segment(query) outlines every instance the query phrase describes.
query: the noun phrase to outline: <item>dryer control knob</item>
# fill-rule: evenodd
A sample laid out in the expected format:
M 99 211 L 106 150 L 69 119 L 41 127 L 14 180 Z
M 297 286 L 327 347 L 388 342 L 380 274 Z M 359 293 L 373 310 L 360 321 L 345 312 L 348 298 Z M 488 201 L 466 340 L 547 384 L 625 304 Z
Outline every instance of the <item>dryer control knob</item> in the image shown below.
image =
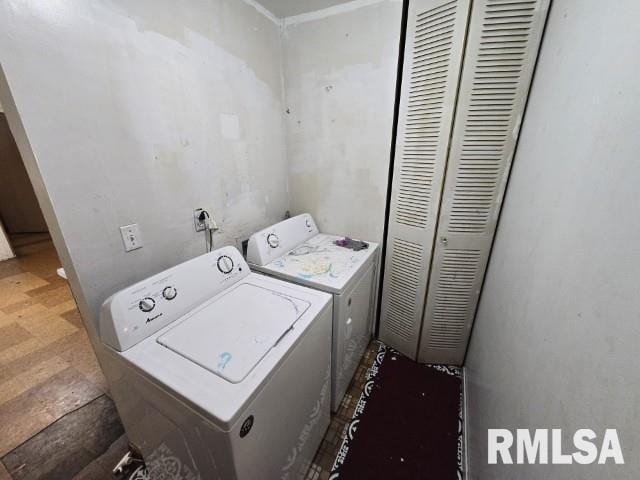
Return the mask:
M 154 309 L 155 305 L 155 301 L 151 298 L 147 297 L 140 300 L 139 305 L 140 310 L 144 312 L 149 312 Z
M 173 300 L 177 295 L 177 291 L 175 287 L 172 286 L 168 286 L 163 289 L 162 293 L 163 297 L 167 300 Z
M 230 273 L 233 269 L 234 265 L 232 258 L 226 255 L 223 255 L 218 258 L 217 263 L 218 268 L 222 273 L 226 274 Z
M 268 245 L 272 248 L 277 248 L 279 245 L 279 239 L 277 235 L 273 233 L 272 233 L 267 236 L 267 241 Z

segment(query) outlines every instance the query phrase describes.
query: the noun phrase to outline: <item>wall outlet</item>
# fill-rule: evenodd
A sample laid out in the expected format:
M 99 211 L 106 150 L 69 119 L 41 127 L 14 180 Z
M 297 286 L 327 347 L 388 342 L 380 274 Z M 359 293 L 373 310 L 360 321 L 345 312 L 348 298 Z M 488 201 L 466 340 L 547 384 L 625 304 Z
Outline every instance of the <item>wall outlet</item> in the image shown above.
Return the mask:
M 196 208 L 198 209 L 194 209 L 193 213 L 194 221 L 195 231 L 198 232 L 205 230 L 206 226 L 206 218 L 200 221 L 200 217 L 204 209 L 200 208 Z
M 199 232 L 209 228 L 213 231 L 218 231 L 218 227 L 213 216 L 213 209 L 210 207 L 205 207 L 203 208 L 198 208 L 193 211 L 194 224 L 196 232 Z M 203 211 L 207 212 L 202 220 L 201 217 Z
M 125 250 L 127 252 L 138 249 L 143 247 L 143 242 L 141 237 L 140 230 L 138 224 L 132 224 L 128 225 L 119 227 L 123 241 Z

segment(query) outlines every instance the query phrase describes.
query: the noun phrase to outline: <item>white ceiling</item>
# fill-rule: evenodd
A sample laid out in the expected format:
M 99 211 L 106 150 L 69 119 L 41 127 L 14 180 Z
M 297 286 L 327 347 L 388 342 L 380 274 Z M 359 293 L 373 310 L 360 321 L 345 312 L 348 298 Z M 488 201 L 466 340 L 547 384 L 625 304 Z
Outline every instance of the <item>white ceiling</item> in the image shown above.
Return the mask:
M 260 4 L 276 16 L 282 18 L 314 11 L 344 3 L 347 3 L 352 0 L 255 0 Z

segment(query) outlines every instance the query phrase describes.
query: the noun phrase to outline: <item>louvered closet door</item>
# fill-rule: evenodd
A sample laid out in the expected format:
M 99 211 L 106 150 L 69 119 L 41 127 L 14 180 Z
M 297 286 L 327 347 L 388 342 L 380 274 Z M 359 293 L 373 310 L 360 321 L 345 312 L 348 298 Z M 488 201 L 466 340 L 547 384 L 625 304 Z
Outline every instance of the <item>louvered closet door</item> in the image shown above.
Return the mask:
M 426 285 L 434 236 L 458 81 L 469 8 L 469 0 L 411 0 L 409 7 L 394 167 L 381 314 L 380 339 L 415 359 L 419 338 L 426 291 Z
M 548 7 L 548 0 L 474 0 L 473 6 L 441 207 L 418 359 L 424 362 L 455 364 L 460 365 L 463 361 L 506 184 Z

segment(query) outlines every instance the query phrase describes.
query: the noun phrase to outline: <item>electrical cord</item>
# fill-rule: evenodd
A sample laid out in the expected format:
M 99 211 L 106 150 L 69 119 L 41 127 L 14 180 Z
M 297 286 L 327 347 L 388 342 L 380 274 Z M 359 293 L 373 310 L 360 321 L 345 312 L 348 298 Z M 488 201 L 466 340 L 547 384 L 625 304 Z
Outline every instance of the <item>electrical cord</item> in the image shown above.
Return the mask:
M 206 210 L 202 210 L 198 218 L 200 222 L 203 222 L 205 226 L 205 251 L 209 252 L 213 251 L 214 244 L 213 243 L 213 228 L 211 228 L 210 220 L 211 218 L 209 214 Z

